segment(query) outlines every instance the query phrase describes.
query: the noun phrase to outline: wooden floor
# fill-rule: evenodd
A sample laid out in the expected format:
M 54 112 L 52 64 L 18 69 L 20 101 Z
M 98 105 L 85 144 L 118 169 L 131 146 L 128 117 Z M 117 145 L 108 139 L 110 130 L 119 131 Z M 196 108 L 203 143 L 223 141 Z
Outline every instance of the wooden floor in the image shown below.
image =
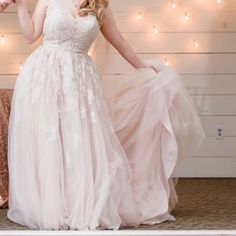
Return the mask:
M 176 221 L 165 222 L 163 223 L 151 226 L 142 226 L 137 229 L 146 230 L 236 230 L 236 179 L 180 179 L 176 188 L 180 200 L 176 208 L 172 213 L 176 217 Z M 6 215 L 7 209 L 0 209 L 0 230 L 27 230 L 27 228 L 13 223 L 7 219 Z

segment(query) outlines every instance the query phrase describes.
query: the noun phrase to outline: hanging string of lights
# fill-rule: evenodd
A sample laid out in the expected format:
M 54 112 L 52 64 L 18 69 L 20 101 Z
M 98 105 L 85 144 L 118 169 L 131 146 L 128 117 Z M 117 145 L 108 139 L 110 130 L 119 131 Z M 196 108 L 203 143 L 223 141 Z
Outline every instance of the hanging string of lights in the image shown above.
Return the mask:
M 176 0 L 172 0 L 167 2 L 165 1 L 164 1 L 156 6 L 144 9 L 135 13 L 131 12 L 132 13 L 126 13 L 119 16 L 119 18 L 122 17 L 128 17 L 133 16 L 137 17 L 138 20 L 141 21 L 145 20 L 145 17 L 161 8 L 165 4 L 169 4 L 170 6 L 173 10 L 178 9 L 178 1 Z M 195 13 L 199 12 L 204 5 L 208 2 L 213 0 L 207 0 L 206 1 L 184 12 L 181 18 L 186 22 L 188 22 L 192 16 L 193 18 Z M 157 24 L 153 24 L 152 26 L 152 30 L 155 35 L 157 35 L 162 32 L 165 32 L 162 30 L 166 24 L 179 18 L 179 15 L 175 15 L 170 18 L 166 19 L 163 21 L 161 21 Z M 7 39 L 6 34 L 2 34 L 1 36 L 0 34 L 0 51 L 1 53 L 1 48 L 2 46 L 3 48 L 6 43 Z M 17 63 L 13 63 L 1 64 L 0 62 L 0 66 L 13 65 L 19 66 L 19 71 L 22 70 L 23 66 L 21 65 L 23 65 L 22 61 L 21 61 Z M 200 46 L 200 42 L 196 39 L 194 39 L 193 43 L 193 47 L 195 48 L 199 48 Z M 164 61 L 167 66 L 171 64 L 168 58 L 164 57 Z M 221 4 L 226 0 L 214 0 L 217 4 Z M 172 52 L 173 55 L 176 52 Z
M 157 35 L 160 33 L 165 33 L 168 31 L 166 30 L 162 30 L 164 29 L 166 24 L 172 21 L 175 21 L 179 19 L 177 18 L 181 18 L 184 22 L 188 22 L 192 18 L 193 18 L 195 14 L 199 12 L 203 7 L 205 5 L 208 3 L 214 1 L 212 0 L 207 0 L 191 8 L 186 11 L 183 11 L 182 15 L 177 14 L 166 19 L 162 21 L 159 21 L 158 24 L 153 24 L 151 29 L 153 33 Z M 171 0 L 173 1 L 168 1 L 168 3 L 164 2 L 163 4 L 160 4 L 151 8 L 147 8 L 143 10 L 136 13 L 127 13 L 123 15 L 119 16 L 119 18 L 135 16 L 136 17 L 138 21 L 142 21 L 154 12 L 157 12 L 157 9 L 161 8 L 164 4 L 169 4 L 170 8 L 174 10 L 181 8 L 178 4 L 178 0 Z M 192 44 L 195 49 L 196 49 L 200 47 L 200 43 L 198 39 L 194 39 Z M 165 57 L 163 60 L 167 66 L 171 64 L 170 63 L 169 59 Z M 226 0 L 214 0 L 216 4 L 221 4 Z M 170 55 L 175 55 L 176 53 L 171 51 Z

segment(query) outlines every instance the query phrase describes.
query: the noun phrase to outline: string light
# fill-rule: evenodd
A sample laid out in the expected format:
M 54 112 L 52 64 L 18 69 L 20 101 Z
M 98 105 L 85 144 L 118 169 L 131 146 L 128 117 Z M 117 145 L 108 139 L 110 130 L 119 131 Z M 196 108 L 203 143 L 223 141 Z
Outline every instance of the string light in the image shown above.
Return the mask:
M 23 68 L 22 62 L 20 62 L 19 65 L 19 70 L 21 71 Z
M 140 20 L 144 19 L 143 18 L 143 13 L 141 12 L 139 12 L 137 18 Z
M 177 6 L 175 2 L 176 1 L 172 1 L 171 5 L 173 9 L 176 9 Z
M 4 35 L 1 35 L 0 40 L 0 42 L 2 45 L 5 41 L 5 39 Z
M 159 27 L 153 26 L 153 31 L 155 34 L 159 34 L 160 30 L 157 28 Z
M 194 43 L 194 47 L 197 48 L 200 46 L 198 42 L 198 41 L 195 40 Z
M 184 18 L 187 22 L 190 18 L 187 12 L 185 12 L 184 17 Z
M 166 66 L 169 66 L 170 64 L 167 58 L 164 58 L 164 62 Z

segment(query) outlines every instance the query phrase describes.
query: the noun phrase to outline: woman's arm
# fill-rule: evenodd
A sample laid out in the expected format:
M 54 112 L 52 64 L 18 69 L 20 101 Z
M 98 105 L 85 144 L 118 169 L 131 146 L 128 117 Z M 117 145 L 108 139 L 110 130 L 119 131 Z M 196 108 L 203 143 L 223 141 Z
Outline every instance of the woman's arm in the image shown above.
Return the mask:
M 124 39 L 118 28 L 114 18 L 111 10 L 110 7 L 107 7 L 104 12 L 103 21 L 103 23 L 101 27 L 101 31 L 104 36 L 118 51 L 121 55 L 123 57 L 135 68 L 137 69 L 141 68 L 145 68 L 149 67 L 154 69 L 156 72 L 156 69 L 151 66 L 152 65 L 147 64 L 139 58 L 127 41 Z
M 32 16 L 29 14 L 27 5 L 26 0 L 17 0 L 15 1 L 16 3 L 18 12 L 18 16 L 19 22 L 23 36 L 26 39 L 27 43 L 33 43 L 41 36 L 43 29 L 44 20 L 46 15 L 46 9 L 48 5 L 48 0 L 38 0 L 37 3 L 36 7 Z

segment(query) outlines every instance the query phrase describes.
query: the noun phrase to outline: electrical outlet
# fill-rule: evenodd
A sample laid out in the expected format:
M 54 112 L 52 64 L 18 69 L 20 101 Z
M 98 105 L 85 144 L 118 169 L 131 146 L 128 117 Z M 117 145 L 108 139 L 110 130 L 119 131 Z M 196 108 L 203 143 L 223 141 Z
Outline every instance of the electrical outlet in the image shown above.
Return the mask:
M 216 133 L 216 138 L 219 139 L 223 139 L 224 137 L 224 127 L 221 125 L 217 125 L 215 129 Z

